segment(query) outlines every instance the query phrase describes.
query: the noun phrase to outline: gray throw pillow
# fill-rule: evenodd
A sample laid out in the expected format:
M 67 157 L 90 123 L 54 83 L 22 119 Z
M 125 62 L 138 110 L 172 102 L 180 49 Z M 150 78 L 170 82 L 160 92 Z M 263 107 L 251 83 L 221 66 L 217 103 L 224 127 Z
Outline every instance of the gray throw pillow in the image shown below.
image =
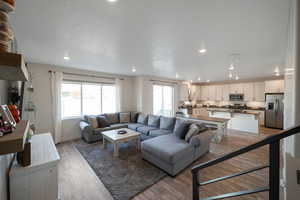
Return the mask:
M 101 116 L 97 116 L 98 126 L 100 128 L 104 128 L 109 126 L 110 124 L 107 119 L 104 115 L 99 115 Z
M 190 125 L 191 124 L 183 120 L 177 119 L 179 120 L 176 120 L 175 128 L 174 129 L 174 133 L 177 137 L 181 139 L 185 139 L 185 137 L 189 128 Z
M 160 129 L 173 131 L 176 120 L 176 118 L 172 117 L 167 117 L 161 116 L 160 121 Z
M 129 123 L 130 121 L 130 112 L 123 112 L 125 113 L 121 113 L 119 114 L 120 122 L 121 123 Z
M 207 128 L 204 124 L 200 124 L 194 123 L 195 124 L 191 124 L 187 133 L 185 137 L 185 141 L 187 142 L 191 142 L 190 141 L 192 137 L 197 135 L 207 130 Z
M 130 115 L 130 122 L 132 123 L 136 123 L 137 121 L 137 120 L 139 113 L 137 112 L 131 112 Z
M 146 125 L 147 123 L 148 116 L 144 114 L 140 113 L 138 116 L 137 123 L 141 124 Z
M 148 118 L 148 126 L 153 127 L 159 128 L 160 116 L 153 115 L 149 115 Z
M 114 124 L 119 123 L 119 113 L 112 113 L 110 114 L 104 114 L 109 123 L 110 124 Z

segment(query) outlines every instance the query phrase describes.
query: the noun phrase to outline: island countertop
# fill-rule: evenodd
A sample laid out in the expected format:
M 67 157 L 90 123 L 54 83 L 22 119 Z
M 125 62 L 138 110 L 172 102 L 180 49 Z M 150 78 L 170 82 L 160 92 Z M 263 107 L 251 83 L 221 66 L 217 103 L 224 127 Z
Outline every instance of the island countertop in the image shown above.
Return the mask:
M 226 123 L 230 120 L 228 119 L 221 118 L 211 117 L 199 115 L 195 115 L 193 114 L 191 115 L 184 115 L 180 116 L 180 117 L 188 119 L 200 120 L 213 122 L 222 123 Z
M 247 114 L 259 116 L 260 114 L 259 112 L 244 110 L 237 110 L 239 111 L 232 109 L 207 109 L 208 112 L 225 112 L 230 113 L 243 114 Z

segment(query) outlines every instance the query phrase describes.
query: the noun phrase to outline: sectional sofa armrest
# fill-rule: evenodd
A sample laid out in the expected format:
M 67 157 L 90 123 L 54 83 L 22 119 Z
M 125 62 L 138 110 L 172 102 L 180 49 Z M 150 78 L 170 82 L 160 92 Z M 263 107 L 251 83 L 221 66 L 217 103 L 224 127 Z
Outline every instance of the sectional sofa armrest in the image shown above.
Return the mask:
M 193 136 L 189 142 L 192 145 L 196 148 L 200 146 L 202 145 L 200 144 L 203 144 L 210 143 L 212 139 L 214 136 L 213 132 L 209 131 L 211 130 L 206 130 L 208 131 L 205 131 L 195 136 Z
M 79 124 L 81 131 L 88 130 L 86 129 L 91 129 L 92 131 L 92 128 L 89 123 L 88 123 L 85 121 L 80 121 L 80 124 Z

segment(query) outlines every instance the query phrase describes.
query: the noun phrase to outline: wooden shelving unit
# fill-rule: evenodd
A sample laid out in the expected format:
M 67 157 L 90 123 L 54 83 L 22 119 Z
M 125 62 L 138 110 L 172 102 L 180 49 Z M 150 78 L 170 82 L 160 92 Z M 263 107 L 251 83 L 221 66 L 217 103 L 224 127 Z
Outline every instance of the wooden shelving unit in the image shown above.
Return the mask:
M 0 155 L 11 154 L 11 153 L 22 152 L 24 147 L 24 145 L 29 128 L 29 121 L 20 121 L 17 125 L 17 126 L 13 133 L 0 137 Z

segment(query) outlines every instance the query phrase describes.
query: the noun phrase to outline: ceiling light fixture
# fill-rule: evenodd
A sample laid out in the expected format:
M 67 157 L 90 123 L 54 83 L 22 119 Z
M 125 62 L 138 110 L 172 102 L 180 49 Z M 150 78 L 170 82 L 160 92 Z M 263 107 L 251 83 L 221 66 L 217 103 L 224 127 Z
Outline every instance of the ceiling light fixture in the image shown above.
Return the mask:
M 106 0 L 109 2 L 113 3 L 119 1 L 117 0 Z
M 278 66 L 277 66 L 274 71 L 275 73 L 279 73 L 280 71 Z
M 205 54 L 207 51 L 207 49 L 205 48 L 201 49 L 200 49 L 197 51 L 201 54 Z
M 234 70 L 234 64 L 231 64 L 229 68 L 229 70 Z
M 132 67 L 132 72 L 135 73 L 136 72 L 136 68 L 134 67 Z
M 238 80 L 240 79 L 239 76 L 236 76 L 235 79 Z
M 201 81 L 201 79 L 202 78 L 198 77 L 198 81 Z
M 280 76 L 280 72 L 276 72 L 275 76 Z
M 63 60 L 70 60 L 70 58 L 71 57 L 67 56 L 62 57 L 65 59 Z
M 229 77 L 230 79 L 234 76 L 233 75 L 232 73 L 229 73 Z

